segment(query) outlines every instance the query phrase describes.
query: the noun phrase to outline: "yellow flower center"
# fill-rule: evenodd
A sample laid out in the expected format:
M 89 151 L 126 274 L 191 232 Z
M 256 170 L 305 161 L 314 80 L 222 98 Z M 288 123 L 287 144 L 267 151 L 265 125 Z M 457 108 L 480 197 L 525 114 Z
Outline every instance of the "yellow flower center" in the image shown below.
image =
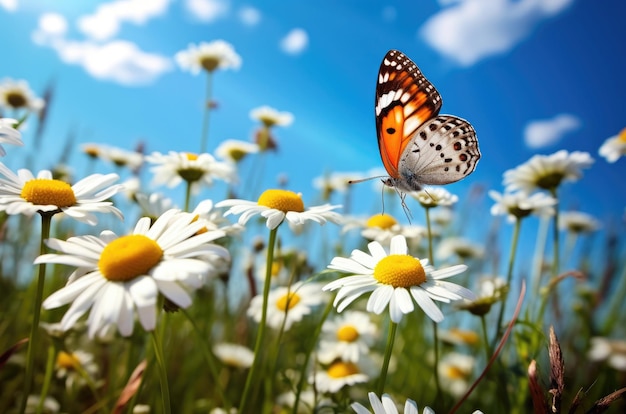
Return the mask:
M 618 141 L 620 141 L 622 143 L 626 143 L 626 128 L 625 128 L 621 130 L 618 136 Z
M 60 208 L 72 206 L 76 204 L 76 197 L 70 185 L 63 181 L 52 179 L 34 179 L 26 182 L 21 191 L 20 195 L 23 199 L 36 205 L 54 205 Z
M 468 377 L 468 373 L 464 370 L 456 366 L 450 365 L 445 371 L 446 376 L 450 379 L 457 380 L 461 379 L 465 379 Z
M 259 205 L 286 212 L 292 211 L 297 212 L 304 212 L 304 205 L 300 194 L 295 193 L 291 191 L 276 189 L 269 189 L 262 193 L 258 200 L 258 205 Z
M 74 354 L 68 353 L 64 351 L 61 351 L 57 354 L 56 365 L 59 368 L 64 368 L 69 370 L 73 370 L 80 366 L 80 362 L 78 358 Z
M 389 255 L 378 262 L 374 270 L 374 278 L 380 282 L 395 287 L 407 287 L 416 286 L 426 281 L 426 275 L 420 260 L 408 255 Z
M 354 342 L 358 339 L 359 335 L 358 330 L 354 326 L 350 325 L 345 325 L 338 329 L 336 335 L 338 340 L 344 342 Z
M 200 64 L 206 71 L 211 72 L 215 70 L 219 65 L 220 64 L 220 60 L 218 57 L 214 56 L 204 56 L 200 58 Z
M 94 146 L 86 146 L 83 148 L 83 152 L 88 156 L 91 158 L 98 158 L 100 154 L 98 147 Z
M 276 303 L 277 308 L 283 311 L 291 309 L 298 304 L 300 300 L 300 296 L 294 292 L 285 295 L 279 298 Z
M 377 214 L 368 219 L 366 225 L 369 227 L 374 227 L 382 229 L 389 229 L 398 223 L 391 215 L 385 214 Z
M 459 328 L 451 328 L 450 331 L 451 335 L 458 338 L 466 344 L 473 345 L 477 344 L 479 342 L 479 338 L 478 334 L 472 331 L 457 329 Z
M 360 372 L 358 368 L 354 363 L 340 361 L 336 361 L 330 366 L 327 371 L 328 375 L 333 378 L 343 378 L 348 376 L 357 374 Z
M 6 94 L 5 98 L 8 104 L 13 108 L 20 108 L 25 107 L 28 101 L 25 95 L 19 90 L 10 91 Z
M 163 255 L 163 251 L 159 245 L 153 240 L 143 235 L 127 235 L 119 238 L 109 243 L 103 250 L 99 258 L 98 266 L 102 274 L 110 281 L 126 281 L 131 280 L 136 277 L 145 274 L 159 262 Z
M 194 153 L 185 153 L 186 158 L 190 161 L 196 161 L 198 159 L 198 155 Z

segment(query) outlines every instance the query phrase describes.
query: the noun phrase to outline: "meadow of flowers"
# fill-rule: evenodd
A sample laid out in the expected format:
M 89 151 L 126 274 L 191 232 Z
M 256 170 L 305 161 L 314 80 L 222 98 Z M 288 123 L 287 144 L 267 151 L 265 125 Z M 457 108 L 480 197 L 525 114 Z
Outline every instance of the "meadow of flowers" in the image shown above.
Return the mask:
M 89 166 L 81 176 L 62 161 L 50 170 L 38 170 L 36 154 L 40 128 L 25 127 L 46 123 L 46 101 L 31 90 L 26 80 L 0 82 L 0 275 L 0 413 L 343 413 L 444 413 L 579 413 L 624 412 L 626 387 L 626 267 L 621 224 L 601 238 L 593 237 L 606 223 L 581 211 L 566 211 L 558 201 L 594 165 L 596 154 L 564 151 L 535 156 L 505 172 L 500 188 L 464 200 L 440 186 L 405 195 L 411 220 L 372 210 L 370 218 L 350 215 L 350 181 L 361 174 L 333 172 L 315 179 L 316 194 L 309 188 L 258 188 L 265 160 L 280 146 L 275 131 L 295 121 L 292 115 L 263 105 L 249 114 L 258 127 L 252 141 L 219 140 L 210 133 L 214 104 L 210 86 L 220 71 L 238 67 L 242 59 L 227 41 L 195 44 L 175 56 L 180 68 L 206 77 L 207 96 L 197 153 L 174 148 L 166 154 L 149 151 L 149 143 L 135 151 L 97 143 L 80 144 Z M 626 130 L 606 140 L 596 155 L 612 163 L 626 153 Z M 469 213 L 482 224 L 484 244 L 467 237 L 464 219 Z M 398 205 L 398 195 L 392 189 L 384 193 L 386 206 Z M 524 231 L 532 231 L 533 246 L 519 244 Z M 474 208 L 483 195 L 490 201 L 491 210 Z M 15 146 L 24 146 L 23 158 L 11 158 Z M 590 255 L 594 243 L 602 245 L 602 257 Z M 213 154 L 205 152 L 209 143 L 220 142 Z

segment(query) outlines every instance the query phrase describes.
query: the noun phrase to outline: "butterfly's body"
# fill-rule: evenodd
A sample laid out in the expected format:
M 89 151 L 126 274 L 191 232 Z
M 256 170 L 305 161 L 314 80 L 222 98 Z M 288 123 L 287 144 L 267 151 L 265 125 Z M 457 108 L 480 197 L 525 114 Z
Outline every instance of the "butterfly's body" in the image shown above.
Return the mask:
M 387 185 L 395 188 L 402 192 L 418 191 L 425 185 L 443 185 L 458 181 L 473 172 L 481 156 L 474 128 L 466 121 L 453 115 L 438 115 L 442 102 L 441 96 L 411 60 L 399 51 L 392 50 L 387 53 L 380 67 L 376 91 L 375 112 L 379 149 L 383 163 L 390 177 L 382 181 Z

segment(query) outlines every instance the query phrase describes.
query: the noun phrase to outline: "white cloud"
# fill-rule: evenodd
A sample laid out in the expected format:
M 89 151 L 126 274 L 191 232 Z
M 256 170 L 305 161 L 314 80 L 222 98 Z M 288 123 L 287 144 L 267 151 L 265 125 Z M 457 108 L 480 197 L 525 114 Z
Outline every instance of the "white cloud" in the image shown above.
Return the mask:
M 558 142 L 567 134 L 579 129 L 581 125 L 580 120 L 575 116 L 568 114 L 560 114 L 550 119 L 530 121 L 526 126 L 524 130 L 524 140 L 527 146 L 531 148 L 540 148 L 549 146 Z
M 253 7 L 249 6 L 245 6 L 239 9 L 238 15 L 241 22 L 248 26 L 252 26 L 256 25 L 260 22 L 261 18 L 261 14 L 259 10 Z
M 37 29 L 32 33 L 32 38 L 35 43 L 40 45 L 44 45 L 53 41 L 53 39 L 64 37 L 67 31 L 68 25 L 67 21 L 64 16 L 57 13 L 46 13 L 40 16 Z
M 0 0 L 0 7 L 4 8 L 6 10 L 11 12 L 17 10 L 18 3 L 17 0 Z
M 574 0 L 488 0 L 459 0 L 454 2 L 446 1 L 447 7 L 428 19 L 418 33 L 433 48 L 464 66 L 469 66 L 486 57 L 507 52 L 531 34 L 533 30 L 540 22 L 559 13 L 571 4 Z
M 229 3 L 225 0 L 185 0 L 185 6 L 187 11 L 197 19 L 204 22 L 212 22 L 227 14 L 229 9 Z
M 306 31 L 300 28 L 296 28 L 291 30 L 280 42 L 281 49 L 286 53 L 294 55 L 302 53 L 308 45 L 308 35 Z
M 169 6 L 170 0 L 115 0 L 98 6 L 94 14 L 84 16 L 78 19 L 78 27 L 85 35 L 93 39 L 100 40 L 110 39 L 117 34 L 122 23 L 129 22 L 139 25 L 145 24 L 150 19 L 164 14 Z
M 53 13 L 48 13 L 40 16 L 38 28 L 32 34 L 33 41 L 42 46 L 49 47 L 56 51 L 60 59 L 66 63 L 80 66 L 93 77 L 126 85 L 141 85 L 150 83 L 164 73 L 173 69 L 173 64 L 170 58 L 156 54 L 144 52 L 135 44 L 129 41 L 117 40 L 105 42 L 95 42 L 91 40 L 77 41 L 66 39 L 67 22 L 63 16 Z

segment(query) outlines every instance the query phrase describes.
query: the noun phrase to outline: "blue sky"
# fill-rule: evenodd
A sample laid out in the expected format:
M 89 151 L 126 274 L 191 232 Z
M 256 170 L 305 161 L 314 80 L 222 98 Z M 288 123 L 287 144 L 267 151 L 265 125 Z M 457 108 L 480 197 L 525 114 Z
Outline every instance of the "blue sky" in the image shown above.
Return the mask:
M 312 179 L 326 172 L 345 171 L 365 172 L 381 166 L 375 135 L 373 95 L 379 64 L 387 49 L 400 49 L 413 59 L 443 96 L 443 111 L 468 119 L 476 128 L 483 156 L 475 172 L 467 179 L 448 188 L 461 196 L 473 184 L 501 191 L 501 174 L 539 153 L 549 154 L 561 149 L 589 151 L 596 161 L 580 183 L 568 186 L 564 196 L 564 208 L 577 208 L 608 220 L 621 220 L 626 202 L 625 159 L 610 165 L 596 153 L 602 142 L 626 126 L 626 105 L 622 102 L 626 88 L 623 17 L 626 6 L 622 0 L 514 0 L 331 1 L 251 2 L 207 0 L 116 0 L 99 2 L 0 0 L 0 25 L 3 31 L 0 76 L 26 80 L 39 95 L 51 81 L 57 85 L 40 159 L 44 169 L 57 161 L 68 133 L 74 130 L 78 142 L 103 142 L 131 150 L 140 139 L 146 142 L 148 151 L 198 151 L 205 79 L 180 70 L 172 57 L 191 43 L 221 39 L 231 42 L 244 61 L 240 70 L 216 72 L 214 95 L 220 107 L 212 114 L 209 145 L 211 151 L 224 139 L 250 140 L 255 127 L 248 111 L 263 104 L 295 114 L 293 125 L 276 130 L 281 152 L 268 158 L 266 186 L 275 186 L 277 175 L 288 174 L 290 189 L 304 193 L 305 200 L 313 197 Z M 366 213 L 380 203 L 380 195 L 363 183 L 357 191 Z M 76 148 L 69 162 L 79 164 L 84 158 Z M 301 34 L 286 48 L 285 39 L 295 32 Z

